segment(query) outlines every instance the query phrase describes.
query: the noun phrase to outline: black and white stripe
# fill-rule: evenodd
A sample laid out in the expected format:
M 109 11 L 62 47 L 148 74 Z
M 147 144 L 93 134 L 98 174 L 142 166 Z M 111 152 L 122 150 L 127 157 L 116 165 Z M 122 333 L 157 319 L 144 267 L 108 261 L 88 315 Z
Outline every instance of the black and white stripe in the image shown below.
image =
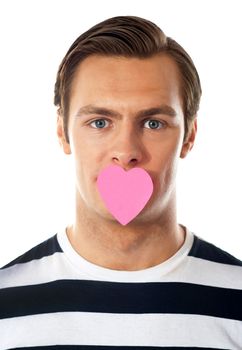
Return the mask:
M 172 258 L 158 267 L 136 272 L 116 271 L 101 268 L 84 261 L 73 249 L 64 233 L 55 235 L 7 265 L 0 270 L 0 349 L 79 349 L 159 349 L 242 349 L 242 263 L 227 253 L 193 235 L 188 230 L 186 243 L 182 249 Z M 146 276 L 154 276 L 148 280 Z

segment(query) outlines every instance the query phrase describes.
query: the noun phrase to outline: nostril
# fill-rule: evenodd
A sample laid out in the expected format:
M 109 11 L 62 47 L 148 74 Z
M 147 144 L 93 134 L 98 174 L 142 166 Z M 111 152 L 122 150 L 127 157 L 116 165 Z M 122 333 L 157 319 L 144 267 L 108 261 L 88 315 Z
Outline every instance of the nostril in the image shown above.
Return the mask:
M 132 156 L 125 154 L 121 154 L 123 155 L 117 155 L 119 156 L 112 157 L 112 161 L 115 162 L 115 163 L 125 167 L 132 164 L 133 166 L 137 164 L 138 163 L 138 159 L 137 157 L 133 158 Z

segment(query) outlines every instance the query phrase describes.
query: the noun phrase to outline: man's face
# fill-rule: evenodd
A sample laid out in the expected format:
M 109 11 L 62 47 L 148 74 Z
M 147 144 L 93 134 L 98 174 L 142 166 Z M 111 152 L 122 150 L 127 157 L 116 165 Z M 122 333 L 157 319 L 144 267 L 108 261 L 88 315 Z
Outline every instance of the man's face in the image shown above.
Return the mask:
M 151 198 L 141 213 L 135 218 L 136 222 L 145 222 L 160 217 L 163 211 L 170 203 L 174 197 L 176 169 L 179 157 L 184 157 L 189 147 L 185 150 L 183 145 L 184 129 L 184 119 L 180 89 L 179 73 L 175 62 L 166 55 L 157 55 L 151 58 L 145 59 L 117 57 L 108 57 L 93 55 L 84 60 L 79 66 L 73 81 L 70 98 L 69 122 L 68 127 L 70 139 L 70 145 L 63 141 L 63 127 L 62 118 L 58 118 L 58 134 L 64 149 L 65 153 L 72 153 L 75 161 L 78 206 L 87 210 L 92 215 L 101 217 L 110 220 L 114 220 L 112 216 L 106 209 L 97 190 L 97 177 L 101 170 L 111 164 L 118 165 L 126 170 L 138 167 L 145 169 L 150 175 L 154 184 L 154 190 Z

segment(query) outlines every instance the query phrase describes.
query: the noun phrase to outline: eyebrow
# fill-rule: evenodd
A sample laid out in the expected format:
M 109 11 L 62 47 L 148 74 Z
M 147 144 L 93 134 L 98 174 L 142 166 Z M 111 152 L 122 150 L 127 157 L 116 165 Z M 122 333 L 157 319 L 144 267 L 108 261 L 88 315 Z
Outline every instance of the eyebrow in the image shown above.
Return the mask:
M 98 114 L 98 115 L 111 117 L 115 117 L 120 119 L 123 115 L 118 112 L 104 107 L 101 107 L 90 104 L 85 106 L 81 107 L 76 114 L 75 117 L 80 117 L 84 115 Z M 141 110 L 135 114 L 139 118 L 145 117 L 149 117 L 154 115 L 161 114 L 166 115 L 170 117 L 176 117 L 177 113 L 176 112 L 172 107 L 165 104 L 164 104 L 157 107 Z

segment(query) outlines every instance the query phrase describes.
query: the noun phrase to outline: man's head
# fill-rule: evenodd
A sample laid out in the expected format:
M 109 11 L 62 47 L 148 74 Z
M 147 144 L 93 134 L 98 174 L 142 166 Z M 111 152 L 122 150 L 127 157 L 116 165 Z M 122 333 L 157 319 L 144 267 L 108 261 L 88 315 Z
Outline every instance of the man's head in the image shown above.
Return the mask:
M 135 17 L 117 17 L 99 24 L 79 37 L 68 51 L 59 69 L 55 90 L 55 103 L 59 109 L 57 133 L 65 154 L 74 154 L 77 183 L 77 202 L 78 212 L 98 218 L 113 219 L 104 207 L 97 190 L 96 182 L 99 172 L 111 164 L 120 166 L 126 170 L 136 167 L 141 167 L 149 173 L 154 185 L 153 195 L 142 212 L 134 221 L 142 223 L 160 220 L 162 212 L 169 212 L 165 217 L 170 217 L 175 204 L 175 181 L 178 158 L 184 158 L 193 146 L 196 133 L 196 116 L 201 92 L 199 80 L 196 70 L 190 58 L 180 46 L 171 39 L 167 38 L 160 29 L 148 21 Z
M 185 50 L 174 40 L 166 36 L 158 26 L 151 22 L 142 18 L 131 16 L 121 16 L 108 19 L 94 26 L 78 37 L 69 49 L 62 61 L 59 68 L 56 81 L 54 102 L 64 120 L 64 128 L 66 141 L 69 142 L 68 126 L 69 116 L 69 106 L 73 80 L 78 67 L 83 60 L 92 55 L 114 56 L 118 57 L 135 58 L 149 58 L 160 53 L 164 53 L 173 59 L 176 63 L 179 69 L 180 79 L 180 90 L 183 106 L 185 128 L 184 139 L 187 137 L 191 123 L 196 116 L 199 106 L 201 94 L 201 87 L 198 74 L 192 60 Z

